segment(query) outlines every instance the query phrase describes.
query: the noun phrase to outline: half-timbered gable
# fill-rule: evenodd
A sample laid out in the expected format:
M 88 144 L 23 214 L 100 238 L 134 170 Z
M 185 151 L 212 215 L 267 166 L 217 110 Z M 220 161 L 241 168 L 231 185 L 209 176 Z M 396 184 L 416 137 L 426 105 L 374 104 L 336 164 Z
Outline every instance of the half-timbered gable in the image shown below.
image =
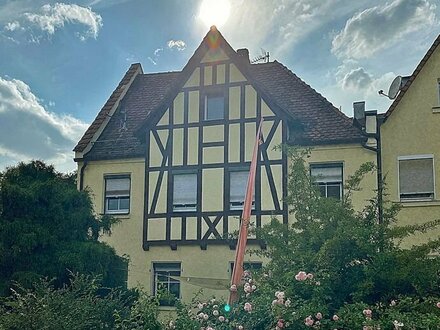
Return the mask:
M 251 222 L 258 227 L 270 221 L 271 216 L 278 216 L 287 222 L 287 207 L 281 202 L 285 185 L 286 156 L 273 148 L 287 142 L 287 115 L 280 110 L 269 106 L 259 88 L 253 84 L 247 71 L 248 55 L 243 56 L 232 49 L 216 30 L 211 30 L 195 53 L 190 63 L 182 72 L 183 79 L 169 100 L 159 109 L 155 120 L 149 120 L 140 128 L 146 133 L 146 183 L 144 248 L 154 245 L 168 245 L 174 248 L 182 244 L 196 244 L 205 249 L 208 244 L 234 244 L 230 237 L 238 229 L 248 172 L 259 119 L 264 118 L 263 130 L 264 142 L 260 145 L 261 155 L 257 171 L 254 206 Z M 256 242 L 254 237 L 249 242 Z

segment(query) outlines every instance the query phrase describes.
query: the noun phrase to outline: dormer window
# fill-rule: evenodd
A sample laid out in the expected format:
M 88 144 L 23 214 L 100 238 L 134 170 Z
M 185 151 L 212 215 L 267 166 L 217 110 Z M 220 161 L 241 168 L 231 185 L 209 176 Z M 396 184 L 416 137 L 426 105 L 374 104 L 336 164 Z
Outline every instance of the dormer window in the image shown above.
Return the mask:
M 225 101 L 224 92 L 222 91 L 218 91 L 220 92 L 210 92 L 205 95 L 205 104 L 204 119 L 207 120 L 217 120 L 224 119 L 224 115 Z

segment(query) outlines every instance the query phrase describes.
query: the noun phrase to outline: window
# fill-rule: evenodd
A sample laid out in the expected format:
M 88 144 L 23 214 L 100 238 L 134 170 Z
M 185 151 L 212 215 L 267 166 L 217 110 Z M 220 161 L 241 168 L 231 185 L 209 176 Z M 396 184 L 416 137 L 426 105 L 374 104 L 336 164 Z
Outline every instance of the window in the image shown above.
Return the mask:
M 196 211 L 197 201 L 197 174 L 192 173 L 190 174 L 174 174 L 173 179 L 173 211 Z
M 177 277 L 181 275 L 181 267 L 180 263 L 153 263 L 154 277 L 153 281 L 154 289 L 154 295 L 161 294 L 161 297 L 159 301 L 160 305 L 165 306 L 175 306 L 175 299 L 180 299 L 180 282 L 177 278 L 173 278 L 173 275 Z
M 224 117 L 224 93 L 222 92 L 220 93 L 210 93 L 205 95 L 205 120 L 216 120 L 223 119 Z
M 243 208 L 246 193 L 248 177 L 249 175 L 249 171 L 231 171 L 230 174 L 230 210 L 242 210 Z M 255 196 L 253 193 L 252 205 L 255 206 Z
M 258 271 L 262 269 L 262 262 L 256 262 L 252 261 L 250 262 L 243 262 L 243 269 L 251 272 L 256 271 Z M 232 277 L 232 275 L 234 266 L 234 262 L 231 262 L 230 265 L 230 273 Z
M 437 85 L 438 99 L 439 104 L 438 102 L 439 106 L 440 104 L 440 78 L 438 78 L 437 81 Z
M 399 168 L 399 192 L 401 200 L 425 200 L 434 198 L 434 183 L 433 160 L 433 155 L 420 155 L 422 156 L 400 157 L 398 158 Z
M 130 176 L 109 176 L 105 178 L 105 214 L 128 214 L 130 206 Z
M 310 166 L 311 175 L 314 179 L 319 188 L 321 196 L 334 198 L 339 200 L 342 198 L 343 188 L 342 181 L 343 183 L 342 167 L 343 169 L 341 162 L 336 164 L 316 164 Z

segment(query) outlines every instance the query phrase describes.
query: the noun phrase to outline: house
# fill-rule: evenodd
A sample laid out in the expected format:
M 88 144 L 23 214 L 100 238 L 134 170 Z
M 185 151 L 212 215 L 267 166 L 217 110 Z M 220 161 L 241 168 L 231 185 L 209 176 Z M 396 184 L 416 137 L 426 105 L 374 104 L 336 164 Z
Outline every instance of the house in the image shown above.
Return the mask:
M 195 284 L 203 282 L 206 287 L 227 289 L 217 279 L 230 279 L 236 241 L 229 238 L 238 228 L 248 171 L 258 123 L 264 117 L 263 129 L 264 142 L 260 147 L 261 156 L 258 160 L 253 208 L 251 221 L 257 227 L 263 226 L 274 216 L 285 223 L 290 222 L 287 205 L 282 201 L 287 191 L 288 158 L 273 147 L 287 143 L 314 147 L 309 161 L 313 175 L 319 176 L 319 184 L 323 195 L 340 199 L 343 194 L 343 183 L 363 162 L 376 160 L 375 149 L 362 129 L 287 68 L 277 61 L 251 65 L 247 49 L 234 50 L 216 28 L 212 27 L 181 72 L 143 73 L 140 63 L 132 65 L 75 148 L 79 189 L 89 189 L 92 193 L 96 214 L 112 214 L 121 220 L 105 240 L 120 254 L 130 256 L 128 286 L 141 285 L 155 293 L 160 286 L 185 300 L 190 300 L 198 288 L 175 279 L 180 275 Z M 371 189 L 355 196 L 355 204 L 360 208 L 373 193 Z M 263 241 L 251 236 L 248 243 L 251 248 L 266 248 Z M 263 261 L 254 256 L 246 256 L 248 266 L 259 267 Z M 364 184 L 370 188 L 376 188 L 376 177 L 372 174 Z
M 406 80 L 397 96 L 385 114 L 380 130 L 381 137 L 382 171 L 386 182 L 388 197 L 391 201 L 400 202 L 402 206 L 399 216 L 399 224 L 406 224 L 420 223 L 440 218 L 440 203 L 438 199 L 440 195 L 440 187 L 436 182 L 440 176 L 440 129 L 440 35 L 439 35 L 411 75 Z M 440 237 L 440 229 L 423 234 L 418 235 L 403 243 L 407 245 L 420 243 Z

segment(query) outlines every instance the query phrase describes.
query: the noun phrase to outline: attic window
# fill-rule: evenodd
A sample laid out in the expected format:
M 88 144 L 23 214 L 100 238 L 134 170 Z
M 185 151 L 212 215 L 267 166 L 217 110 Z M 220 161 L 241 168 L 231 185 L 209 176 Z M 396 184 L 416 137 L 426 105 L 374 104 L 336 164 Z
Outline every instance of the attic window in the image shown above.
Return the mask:
M 219 120 L 224 118 L 224 110 L 225 100 L 224 93 L 222 92 L 216 92 L 212 93 L 207 93 L 205 96 L 205 104 L 204 119 L 207 120 Z

